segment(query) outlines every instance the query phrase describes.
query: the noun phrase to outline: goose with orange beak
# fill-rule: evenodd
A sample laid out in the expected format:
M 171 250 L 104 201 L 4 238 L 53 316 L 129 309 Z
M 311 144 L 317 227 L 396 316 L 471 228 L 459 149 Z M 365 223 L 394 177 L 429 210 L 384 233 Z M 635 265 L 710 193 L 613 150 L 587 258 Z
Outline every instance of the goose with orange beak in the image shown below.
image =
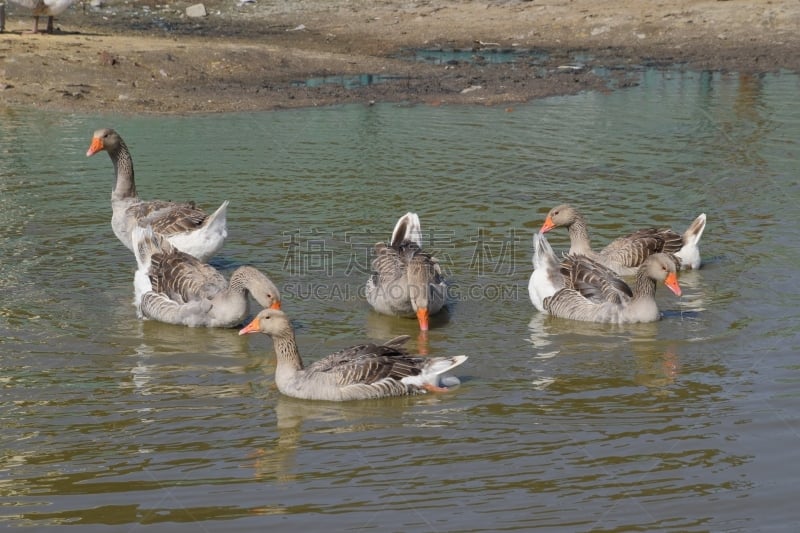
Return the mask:
M 391 241 L 387 244 L 382 242 L 375 245 L 375 257 L 372 263 L 372 273 L 366 283 L 366 295 L 368 303 L 379 313 L 393 316 L 416 317 L 422 332 L 429 330 L 430 317 L 438 312 L 444 307 L 446 299 L 446 284 L 438 261 L 429 253 L 422 249 L 420 220 L 417 214 L 409 212 L 399 219 L 392 233 Z

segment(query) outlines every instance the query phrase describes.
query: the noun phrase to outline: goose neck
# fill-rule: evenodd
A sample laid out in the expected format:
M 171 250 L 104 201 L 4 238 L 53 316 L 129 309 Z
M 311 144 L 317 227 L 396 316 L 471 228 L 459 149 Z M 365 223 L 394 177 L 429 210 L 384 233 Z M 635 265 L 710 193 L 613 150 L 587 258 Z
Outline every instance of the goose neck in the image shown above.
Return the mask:
M 304 368 L 295 338 L 293 333 L 272 336 L 277 356 L 277 363 L 279 367 L 289 368 L 295 371 L 303 370 Z
M 113 163 L 116 177 L 116 182 L 114 190 L 112 194 L 112 199 L 119 200 L 138 197 L 137 195 L 134 178 L 134 169 L 131 155 L 126 145 L 120 140 L 119 146 L 112 151 L 109 151 L 109 155 Z
M 582 215 L 576 214 L 573 222 L 568 226 L 568 230 L 571 244 L 570 250 L 570 254 L 590 255 L 592 250 L 591 249 L 590 239 L 586 222 Z

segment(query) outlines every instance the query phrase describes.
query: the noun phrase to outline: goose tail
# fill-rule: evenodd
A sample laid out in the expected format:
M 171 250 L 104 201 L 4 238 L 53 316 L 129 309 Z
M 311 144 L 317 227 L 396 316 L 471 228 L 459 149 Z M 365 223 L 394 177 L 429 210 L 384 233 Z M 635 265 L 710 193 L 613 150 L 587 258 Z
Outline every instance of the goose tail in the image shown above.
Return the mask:
M 707 217 L 705 213 L 701 213 L 690 225 L 683 235 L 683 245 L 679 251 L 674 254 L 680 260 L 682 269 L 695 269 L 699 268 L 701 264 L 701 260 L 699 248 L 699 242 L 705 229 Z
M 530 278 L 528 287 L 530 300 L 539 312 L 544 312 L 544 299 L 551 296 L 564 287 L 563 277 L 561 273 L 559 263 L 547 239 L 542 232 L 538 232 L 534 235 L 533 242 L 534 249 L 533 258 L 534 270 Z
M 442 376 L 447 372 L 457 367 L 465 362 L 469 357 L 465 355 L 455 355 L 457 356 L 439 357 L 429 358 L 422 369 L 421 380 L 424 388 L 434 391 L 438 390 L 446 382 L 448 387 L 461 382 L 453 376 Z
M 222 234 L 224 240 L 227 236 L 227 208 L 229 204 L 229 200 L 225 200 L 216 211 L 209 216 L 203 223 L 207 230 L 212 232 Z
M 399 219 L 393 231 L 391 241 L 391 246 L 397 246 L 404 241 L 409 241 L 414 242 L 417 246 L 422 247 L 422 233 L 420 220 L 416 213 L 408 212 Z

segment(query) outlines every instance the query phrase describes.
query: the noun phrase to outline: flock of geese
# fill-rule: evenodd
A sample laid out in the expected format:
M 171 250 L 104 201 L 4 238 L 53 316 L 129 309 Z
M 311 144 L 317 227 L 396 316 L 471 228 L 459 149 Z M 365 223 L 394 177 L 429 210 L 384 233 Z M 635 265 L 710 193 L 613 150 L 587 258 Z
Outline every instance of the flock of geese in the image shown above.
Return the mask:
M 429 357 L 411 355 L 404 347 L 410 336 L 400 336 L 381 344 L 367 343 L 347 348 L 305 366 L 300 355 L 291 322 L 281 307 L 279 288 L 264 274 L 252 266 L 240 266 L 228 279 L 206 262 L 220 250 L 227 235 L 226 200 L 210 215 L 191 203 L 139 199 L 136 189 L 132 156 L 120 134 L 109 128 L 95 130 L 86 156 L 107 152 L 114 166 L 116 182 L 111 196 L 113 233 L 134 255 L 138 266 L 134 278 L 135 307 L 140 318 L 193 327 L 238 327 L 247 318 L 249 296 L 263 308 L 238 334 L 262 333 L 272 338 L 277 357 L 275 384 L 281 393 L 303 399 L 342 401 L 445 391 L 443 375 L 467 360 L 467 356 Z M 530 300 L 539 311 L 568 319 L 621 324 L 654 321 L 661 317 L 654 297 L 657 283 L 663 283 L 677 295 L 681 294 L 676 271 L 700 267 L 699 244 L 707 219 L 702 213 L 682 235 L 668 229 L 644 229 L 619 238 L 598 252 L 591 249 L 586 221 L 577 209 L 565 204 L 552 209 L 534 239 L 533 270 L 529 283 Z M 380 314 L 415 317 L 422 332 L 429 330 L 429 317 L 446 306 L 446 283 L 437 260 L 422 248 L 420 217 L 409 211 L 397 221 L 389 242 L 375 244 L 371 275 L 366 282 L 366 300 Z M 555 227 L 567 227 L 571 243 L 570 251 L 559 260 L 544 235 Z M 633 275 L 632 287 L 622 278 Z
M 236 327 L 246 319 L 249 295 L 264 308 L 239 334 L 262 333 L 272 338 L 277 356 L 275 384 L 282 393 L 298 398 L 340 401 L 415 394 L 427 391 L 442 391 L 440 376 L 467 360 L 467 356 L 435 357 L 411 356 L 403 346 L 410 337 L 402 335 L 383 344 L 366 343 L 336 352 L 306 367 L 300 355 L 290 320 L 282 310 L 279 290 L 267 276 L 251 266 L 238 267 L 228 280 L 206 261 L 218 252 L 227 236 L 226 200 L 211 216 L 190 203 L 140 199 L 136 190 L 132 155 L 121 136 L 114 130 L 105 128 L 94 131 L 87 157 L 106 151 L 114 166 L 116 182 L 111 195 L 113 232 L 133 254 L 138 265 L 134 278 L 135 306 L 140 317 L 178 325 L 217 327 Z M 428 330 L 428 316 L 439 311 L 444 304 L 445 286 L 438 263 L 432 256 L 422 250 L 420 221 L 416 214 L 410 213 L 400 219 L 388 245 L 380 244 L 376 247 L 375 272 L 367 282 L 367 299 L 378 311 L 390 314 L 417 316 L 422 331 Z
M 534 237 L 533 271 L 528 288 L 531 301 L 538 310 L 555 316 L 576 320 L 619 324 L 657 321 L 660 317 L 655 297 L 657 283 L 663 283 L 677 296 L 682 295 L 676 272 L 682 269 L 697 269 L 701 263 L 699 243 L 706 226 L 706 216 L 704 212 L 694 220 L 683 234 L 664 228 L 642 229 L 616 239 L 599 251 L 592 250 L 585 219 L 574 207 L 565 204 L 553 208 L 548 214 L 540 230 Z M 571 246 L 569 252 L 559 261 L 544 234 L 559 226 L 568 228 Z M 634 276 L 632 288 L 622 276 Z

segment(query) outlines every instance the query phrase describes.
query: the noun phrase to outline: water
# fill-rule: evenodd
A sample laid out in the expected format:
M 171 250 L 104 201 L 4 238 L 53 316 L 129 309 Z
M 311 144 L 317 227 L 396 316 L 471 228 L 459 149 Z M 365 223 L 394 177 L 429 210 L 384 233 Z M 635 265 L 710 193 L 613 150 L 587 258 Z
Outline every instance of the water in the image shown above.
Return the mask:
M 511 63 L 521 61 L 528 61 L 534 63 L 541 63 L 549 57 L 548 53 L 542 50 L 513 48 L 514 49 L 502 48 L 453 49 L 432 48 L 430 49 L 410 49 L 401 54 L 400 58 L 439 65 L 463 63 L 492 64 Z
M 80 531 L 129 531 L 154 524 L 158 531 L 355 530 L 407 531 L 742 531 L 791 529 L 800 517 L 794 501 L 799 459 L 798 317 L 798 76 L 788 74 L 752 76 L 644 71 L 639 86 L 606 94 L 586 93 L 506 108 L 375 105 L 199 117 L 88 116 L 4 109 L 0 123 L 0 380 L 2 395 L 0 521 L 41 531 L 61 525 L 77 525 Z M 92 130 L 103 125 L 117 127 L 133 151 L 139 192 L 144 198 L 193 199 L 209 210 L 230 198 L 230 238 L 213 264 L 227 272 L 244 262 L 265 270 L 283 290 L 284 308 L 295 320 L 301 350 L 308 361 L 359 340 L 411 334 L 413 347 L 432 355 L 466 353 L 471 359 L 456 372 L 464 383 L 448 394 L 337 405 L 285 399 L 273 386 L 274 353 L 269 339 L 225 330 L 190 329 L 137 320 L 132 305 L 133 256 L 114 238 L 109 225 L 112 169 L 106 154 L 85 158 Z M 710 219 L 702 243 L 704 268 L 681 275 L 684 297 L 677 299 L 662 287 L 657 293 L 664 321 L 620 328 L 546 318 L 534 310 L 526 294 L 532 235 L 552 206 L 567 200 L 584 207 L 596 245 L 630 229 L 658 223 L 682 230 L 702 211 Z M 428 340 L 418 339 L 414 320 L 377 316 L 361 297 L 369 246 L 388 237 L 397 218 L 410 209 L 420 213 L 428 246 L 436 251 L 453 284 L 450 311 L 433 319 Z M 567 248 L 566 232 L 552 233 L 554 247 Z
M 301 81 L 292 82 L 292 86 L 299 86 L 313 88 L 328 85 L 335 85 L 344 87 L 346 89 L 353 89 L 400 80 L 407 79 L 407 77 L 394 75 L 372 74 L 349 75 L 339 75 L 319 77 L 312 78 Z

